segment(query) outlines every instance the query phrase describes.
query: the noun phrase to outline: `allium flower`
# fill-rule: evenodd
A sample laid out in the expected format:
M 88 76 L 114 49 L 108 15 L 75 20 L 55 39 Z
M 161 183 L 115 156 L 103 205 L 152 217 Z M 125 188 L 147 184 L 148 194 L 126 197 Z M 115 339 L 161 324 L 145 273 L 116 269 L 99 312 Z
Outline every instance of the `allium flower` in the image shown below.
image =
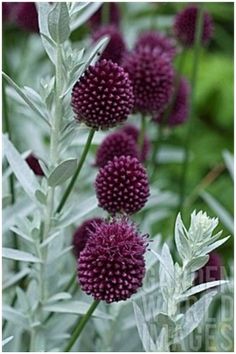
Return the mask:
M 163 53 L 157 48 L 153 49 L 153 50 L 147 47 L 144 47 L 125 55 L 123 62 L 124 69 L 128 72 L 134 88 L 135 104 L 135 110 L 147 113 L 158 112 L 166 107 L 171 97 L 173 89 L 173 82 L 174 72 L 171 64 L 171 60 L 169 56 Z
M 144 47 L 149 47 L 150 49 L 159 48 L 161 52 L 163 52 L 167 54 L 173 59 L 176 54 L 176 43 L 174 39 L 170 37 L 168 37 L 161 33 L 154 31 L 149 31 L 141 34 L 138 39 L 135 45 L 135 49 L 137 50 Z
M 118 28 L 120 21 L 120 12 L 118 3 L 112 2 L 108 2 L 110 3 L 104 4 L 102 5 L 90 19 L 89 22 L 90 26 L 94 29 L 95 29 L 102 25 L 102 18 L 103 6 L 108 6 L 108 16 L 107 23 L 109 24 L 116 25 Z
M 34 154 L 30 154 L 26 159 L 26 161 L 28 165 L 35 174 L 36 175 L 40 176 L 44 176 L 44 173 L 39 163 L 37 158 L 36 158 Z
M 126 124 L 119 130 L 127 134 L 134 139 L 135 143 L 138 144 L 139 133 L 140 133 L 138 128 L 135 126 L 130 124 Z M 139 151 L 139 159 L 142 163 L 143 162 L 147 159 L 150 149 L 150 143 L 147 136 L 145 134 L 143 144 L 141 151 Z
M 7 2 L 2 2 L 2 18 L 3 22 L 8 21 L 10 19 L 11 9 L 11 4 Z
M 122 156 L 118 158 L 116 156 L 113 160 L 108 162 L 105 167 L 101 168 L 96 178 L 95 184 L 97 197 L 99 202 L 99 206 L 106 210 L 111 214 L 120 213 L 132 214 L 140 210 L 145 204 L 149 195 L 149 190 L 148 177 L 146 171 L 138 159 L 128 156 Z
M 85 73 L 74 86 L 72 92 L 72 106 L 76 115 L 76 119 L 80 122 L 84 122 L 86 125 L 95 129 L 105 129 L 116 125 L 126 120 L 133 108 L 134 98 L 132 85 L 128 75 L 123 68 L 109 60 L 109 61 L 104 59 L 89 67 L 85 72 Z
M 38 15 L 35 4 L 34 2 L 20 2 L 22 3 L 18 3 L 17 9 L 15 15 L 15 19 L 18 26 L 23 28 L 25 30 L 33 32 L 39 32 L 38 17 Z
M 174 26 L 174 33 L 177 38 L 183 45 L 187 47 L 191 47 L 194 43 L 196 30 L 196 26 L 198 13 L 198 6 L 189 6 L 177 14 L 175 19 Z M 206 12 L 204 12 L 203 17 L 203 25 L 202 36 L 201 41 L 203 45 L 207 44 L 211 38 L 213 34 L 213 22 L 211 16 Z
M 106 35 L 107 35 L 111 38 L 110 39 L 106 47 L 101 56 L 101 59 L 109 59 L 116 63 L 120 64 L 123 55 L 126 49 L 125 43 L 123 37 L 121 33 L 118 28 L 112 25 L 107 25 L 100 28 L 95 32 L 93 33 L 92 38 L 94 42 L 96 42 L 101 38 Z
M 138 152 L 136 144 L 133 138 L 123 132 L 114 132 L 106 137 L 100 146 L 97 151 L 96 158 L 96 166 L 100 167 L 104 167 L 108 162 L 109 161 L 113 160 L 115 156 L 118 157 L 123 155 L 126 156 L 138 157 Z
M 173 126 L 181 124 L 185 122 L 188 117 L 189 107 L 189 101 L 190 87 L 188 81 L 184 78 L 182 77 L 179 83 L 178 89 L 172 109 L 170 115 L 167 119 L 167 123 L 169 126 Z M 161 123 L 165 116 L 165 112 L 157 115 L 154 119 L 154 120 Z
M 140 235 L 134 226 L 124 219 L 108 223 L 104 222 L 97 226 L 90 236 L 85 248 L 81 253 L 78 262 L 78 278 L 82 288 L 87 294 L 91 295 L 97 300 L 102 300 L 108 303 L 121 301 L 130 298 L 142 284 L 145 273 L 145 266 L 144 255 L 147 245 L 146 237 Z
M 220 257 L 218 253 L 216 252 L 211 252 L 209 255 L 209 259 L 206 265 L 197 272 L 197 275 L 195 281 L 195 285 L 213 281 L 221 280 L 223 276 L 222 271 L 222 262 Z
M 96 225 L 100 225 L 103 221 L 103 219 L 101 218 L 91 218 L 82 223 L 75 231 L 73 237 L 72 243 L 74 247 L 73 250 L 74 253 L 76 258 L 78 259 L 80 254 L 83 250 L 90 236 L 90 233 L 95 231 Z

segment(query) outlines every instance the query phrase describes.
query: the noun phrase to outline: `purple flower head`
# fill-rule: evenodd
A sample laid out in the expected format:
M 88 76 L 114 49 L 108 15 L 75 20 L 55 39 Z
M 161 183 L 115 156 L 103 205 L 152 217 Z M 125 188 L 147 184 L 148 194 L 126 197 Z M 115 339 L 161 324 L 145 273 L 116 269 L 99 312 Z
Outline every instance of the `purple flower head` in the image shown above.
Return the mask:
M 176 54 L 176 43 L 174 39 L 170 37 L 168 37 L 161 33 L 153 31 L 149 31 L 141 34 L 138 39 L 135 45 L 135 50 L 138 50 L 139 48 L 148 47 L 151 49 L 158 48 L 162 52 L 167 54 L 172 60 Z
M 183 46 L 190 47 L 194 44 L 198 11 L 199 10 L 197 6 L 189 6 L 177 14 L 175 19 L 174 26 L 174 33 L 177 39 L 181 42 Z M 202 36 L 201 41 L 203 45 L 206 45 L 213 36 L 213 22 L 211 16 L 206 12 L 204 12 L 203 17 L 203 25 Z
M 83 250 L 90 236 L 90 233 L 95 231 L 96 225 L 102 224 L 103 220 L 102 218 L 91 218 L 82 223 L 75 231 L 73 237 L 72 243 L 74 248 L 73 249 L 75 256 L 78 260 L 80 254 Z
M 131 137 L 132 137 L 136 144 L 138 144 L 139 133 L 140 133 L 138 128 L 136 126 L 129 124 L 125 124 L 120 130 L 120 131 L 125 133 Z M 139 160 L 142 162 L 146 161 L 147 158 L 150 150 L 150 143 L 147 136 L 145 134 L 143 144 L 141 151 L 139 151 Z
M 101 59 L 106 59 L 111 60 L 115 63 L 120 64 L 121 60 L 126 49 L 125 43 L 122 35 L 119 29 L 116 27 L 112 25 L 107 25 L 100 28 L 95 32 L 94 32 L 92 36 L 93 42 L 96 42 L 101 38 L 106 35 L 107 35 L 111 38 L 110 39 L 106 47 L 101 56 Z
M 125 219 L 121 219 L 110 223 L 104 222 L 97 226 L 91 234 L 87 243 L 78 260 L 78 277 L 82 290 L 91 295 L 97 300 L 102 300 L 108 303 L 121 301 L 130 298 L 142 284 L 145 273 L 145 263 L 144 256 L 147 246 L 146 236 L 140 235 L 134 226 Z
M 3 2 L 2 5 L 2 21 L 4 22 L 8 22 L 11 18 L 11 3 L 7 2 Z
M 123 155 L 126 156 L 138 157 L 138 152 L 136 144 L 134 140 L 128 135 L 123 132 L 114 132 L 106 137 L 102 143 L 99 147 L 97 151 L 96 158 L 96 166 L 100 167 L 104 167 L 108 162 L 109 161 L 113 161 L 114 157 L 118 157 Z
M 39 32 L 38 18 L 38 14 L 36 8 L 36 6 L 34 2 L 20 2 L 22 3 L 18 3 L 17 9 L 15 15 L 15 20 L 18 26 L 22 28 L 27 31 L 34 32 Z
M 172 109 L 170 115 L 167 119 L 167 124 L 170 126 L 174 126 L 179 125 L 185 122 L 188 117 L 189 109 L 189 103 L 190 87 L 188 81 L 183 77 L 182 77 L 179 83 L 178 89 Z M 154 117 L 154 121 L 161 123 L 162 121 L 165 117 L 165 112 L 161 113 Z
M 109 60 L 108 61 L 104 59 L 89 67 L 84 74 L 74 86 L 72 92 L 72 105 L 77 121 L 85 123 L 86 125 L 95 129 L 106 129 L 114 126 L 126 120 L 133 108 L 134 98 L 132 85 L 128 75 L 123 68 Z
M 124 68 L 129 74 L 129 76 L 133 84 L 135 100 L 135 110 L 145 113 L 149 113 L 158 112 L 166 107 L 171 97 L 173 89 L 173 82 L 174 72 L 171 64 L 171 60 L 169 56 L 163 53 L 162 54 L 158 48 L 151 49 L 148 47 L 143 47 L 124 56 L 123 64 Z
M 110 160 L 104 167 L 100 169 L 95 181 L 96 192 L 100 207 L 101 207 L 111 214 L 120 213 L 132 214 L 140 210 L 145 204 L 149 195 L 149 188 L 148 177 L 145 169 L 138 160 L 139 159 L 129 156 L 123 156 L 119 157 L 115 157 L 111 162 Z
M 120 16 L 119 4 L 114 2 L 110 2 L 106 4 L 104 4 L 96 11 L 94 15 L 90 18 L 89 23 L 92 29 L 96 29 L 101 26 L 103 21 L 102 17 L 104 8 L 104 6 L 108 6 L 108 16 L 107 23 L 110 24 L 114 25 L 117 27 L 119 26 L 120 20 L 121 14 Z
M 41 167 L 37 158 L 34 154 L 30 154 L 26 159 L 26 161 L 28 165 L 35 174 L 36 175 L 40 176 L 44 176 L 44 173 Z
M 220 257 L 218 253 L 216 252 L 211 252 L 209 255 L 209 259 L 205 266 L 199 270 L 198 270 L 195 282 L 196 285 L 208 282 L 220 280 L 223 278 L 222 269 L 222 262 Z

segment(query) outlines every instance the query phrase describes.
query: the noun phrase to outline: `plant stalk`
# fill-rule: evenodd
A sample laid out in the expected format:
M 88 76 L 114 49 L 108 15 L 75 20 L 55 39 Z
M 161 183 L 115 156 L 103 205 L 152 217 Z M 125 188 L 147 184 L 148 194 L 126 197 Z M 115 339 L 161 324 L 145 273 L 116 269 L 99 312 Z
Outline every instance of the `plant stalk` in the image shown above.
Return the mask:
M 90 318 L 92 314 L 98 305 L 100 301 L 95 300 L 91 305 L 88 310 L 86 314 L 80 319 L 77 322 L 75 326 L 75 328 L 69 341 L 64 350 L 64 352 L 69 352 L 73 346 L 77 339 L 78 339 L 86 324 Z
M 185 142 L 184 146 L 185 156 L 182 167 L 182 175 L 180 181 L 179 209 L 181 213 L 183 208 L 185 197 L 186 192 L 187 174 L 189 165 L 190 147 L 191 139 L 193 124 L 193 119 L 195 99 L 196 89 L 196 83 L 199 61 L 199 57 L 201 45 L 202 30 L 203 24 L 203 3 L 199 3 L 199 10 L 197 18 L 195 39 L 194 46 L 194 52 L 193 65 L 191 81 L 191 86 L 192 92 L 188 126 L 186 136 Z
M 138 147 L 140 154 L 141 152 L 143 147 L 145 135 L 146 129 L 146 119 L 144 115 L 142 115 L 141 118 L 141 127 L 140 132 L 138 138 Z
M 62 103 L 60 97 L 62 90 L 63 85 L 62 70 L 62 66 L 61 45 L 57 43 L 57 58 L 55 68 L 56 87 L 55 94 L 55 110 L 54 114 L 52 118 L 51 126 L 50 145 L 50 163 L 51 167 L 55 167 L 58 161 L 58 147 L 60 130 L 62 115 Z M 40 321 L 43 322 L 43 315 L 42 306 L 47 296 L 47 288 L 45 278 L 46 269 L 45 265 L 47 257 L 47 250 L 43 249 L 41 253 L 41 257 L 42 261 L 39 266 L 39 288 L 40 304 L 38 309 Z M 47 203 L 45 208 L 44 215 L 44 223 L 41 242 L 47 239 L 50 231 L 51 225 L 51 219 L 53 214 L 55 187 L 48 187 Z M 31 351 L 37 350 L 39 348 L 35 348 L 35 344 L 37 335 L 37 332 L 33 331 L 31 335 L 30 343 Z
M 62 197 L 60 202 L 56 210 L 57 213 L 59 213 L 62 209 L 70 194 L 79 175 L 83 166 L 84 163 L 87 155 L 93 138 L 95 133 L 95 129 L 91 129 L 88 136 L 83 152 L 76 170 L 75 173 L 70 182 Z
M 170 103 L 165 112 L 162 122 L 160 122 L 158 132 L 158 139 L 156 139 L 153 150 L 153 155 L 152 153 L 151 161 L 153 168 L 151 175 L 151 179 L 150 177 L 151 182 L 154 182 L 155 177 L 158 165 L 156 158 L 163 138 L 163 129 L 168 119 L 168 118 L 172 112 L 176 99 L 178 91 L 180 81 L 185 61 L 186 55 L 186 50 L 184 49 L 181 54 L 179 60 L 177 67 L 176 73 L 175 84 L 175 88 L 174 93 L 170 102 Z

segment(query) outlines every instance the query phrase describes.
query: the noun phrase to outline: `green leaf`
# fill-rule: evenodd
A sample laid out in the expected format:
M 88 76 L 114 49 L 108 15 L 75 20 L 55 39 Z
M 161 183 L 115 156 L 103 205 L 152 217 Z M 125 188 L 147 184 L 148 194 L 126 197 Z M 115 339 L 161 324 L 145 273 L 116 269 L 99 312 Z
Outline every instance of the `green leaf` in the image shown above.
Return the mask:
M 39 116 L 40 116 L 47 125 L 50 126 L 50 124 L 43 114 L 42 113 L 40 109 L 36 106 L 34 101 L 30 99 L 26 93 L 25 94 L 24 89 L 20 88 L 8 75 L 3 72 L 2 74 L 4 79 L 13 87 L 18 94 L 31 109 Z
M 229 283 L 229 281 L 225 280 L 220 280 L 218 281 L 213 281 L 201 284 L 193 287 L 184 293 L 180 296 L 180 301 L 184 301 L 185 300 L 189 297 L 198 293 L 204 291 L 213 287 L 224 285 Z
M 40 32 L 42 43 L 47 54 L 51 61 L 51 62 L 55 64 L 56 60 L 56 48 L 54 44 L 52 44 L 52 41 L 48 40 L 49 36 L 50 36 L 48 28 L 48 15 L 51 9 L 51 5 L 48 3 L 43 2 L 39 2 L 37 3 L 38 11 L 38 17 Z
M 228 170 L 232 178 L 233 181 L 234 179 L 234 159 L 233 155 L 228 151 L 227 150 L 223 151 L 223 157 Z
M 143 315 L 138 305 L 134 302 L 133 301 L 133 306 L 136 322 L 137 327 L 139 335 L 140 338 L 144 349 L 146 352 L 155 351 L 155 345 L 149 332 L 147 324 Z
M 44 311 L 63 313 L 84 314 L 88 311 L 89 307 L 89 304 L 81 301 L 62 301 L 55 304 L 49 305 L 45 305 L 44 307 Z M 104 319 L 113 319 L 113 317 L 112 316 L 101 311 L 96 309 L 93 314 L 93 316 Z
M 201 196 L 204 200 L 216 214 L 219 218 L 225 227 L 233 234 L 234 232 L 234 223 L 233 218 L 225 208 L 212 196 L 208 193 L 207 192 L 203 192 L 202 191 Z
M 90 65 L 94 64 L 98 59 L 99 58 L 98 53 L 102 53 L 106 47 L 109 41 L 109 37 L 107 36 L 105 36 L 101 38 L 90 52 L 87 58 L 86 63 L 85 69 Z
M 23 188 L 28 195 L 34 202 L 37 201 L 35 197 L 35 191 L 40 188 L 37 180 L 34 174 L 25 161 L 21 156 L 14 146 L 6 136 L 3 136 L 4 149 L 6 157 L 16 177 Z
M 3 286 L 2 284 L 3 290 L 4 290 L 19 282 L 22 279 L 29 274 L 30 274 L 31 270 L 29 268 L 25 268 L 19 272 L 14 274 L 10 274 L 9 278 L 4 281 L 3 282 Z
M 204 247 L 201 250 L 201 254 L 199 255 L 203 255 L 208 254 L 215 249 L 219 247 L 228 240 L 230 236 L 228 236 L 215 242 L 209 245 Z
M 98 10 L 102 3 L 100 2 L 91 2 L 87 4 L 89 5 L 83 7 L 77 8 L 80 11 L 73 12 L 73 17 L 71 20 L 71 27 L 72 31 L 73 31 L 78 28 L 82 25 Z
M 40 263 L 41 261 L 40 259 L 29 253 L 23 251 L 15 250 L 17 249 L 6 248 L 2 248 L 2 257 L 8 259 L 23 261 L 25 262 Z
M 7 305 L 4 305 L 2 311 L 2 317 L 8 321 L 12 322 L 18 326 L 20 326 L 25 329 L 28 329 L 29 327 L 29 323 L 27 317 L 24 315 L 19 311 Z
M 91 196 L 93 197 L 88 198 L 84 201 L 73 208 L 73 210 L 69 210 L 67 214 L 63 213 L 63 218 L 60 220 L 56 226 L 58 228 L 63 228 L 74 223 L 74 222 L 78 222 L 78 220 L 91 212 L 95 209 L 97 208 L 97 200 L 95 196 Z
M 180 328 L 175 337 L 173 341 L 173 343 L 177 343 L 181 341 L 196 328 L 200 324 L 204 317 L 214 297 L 217 293 L 217 291 L 211 291 L 204 295 L 204 296 L 188 309 L 182 318 L 179 327 Z
M 23 218 L 33 212 L 34 212 L 36 206 L 32 203 L 30 199 L 26 196 L 27 197 L 24 197 L 19 200 L 17 200 L 15 204 L 8 207 L 3 210 L 3 216 L 4 222 L 2 226 L 3 232 L 5 232 L 10 229 L 9 228 L 15 224 L 16 224 L 16 219 L 19 218 Z
M 3 347 L 8 343 L 14 338 L 14 336 L 10 336 L 8 337 L 3 340 L 2 341 L 2 347 Z
M 178 214 L 176 219 L 175 228 L 175 241 L 178 252 L 182 260 L 188 259 L 189 257 L 190 251 L 189 244 L 187 238 L 187 230 L 186 230 L 181 218 L 180 214 Z
M 22 231 L 18 228 L 16 227 L 12 227 L 11 230 L 12 231 L 17 235 L 26 241 L 32 244 L 34 243 L 32 239 Z
M 41 204 L 46 205 L 47 201 L 47 196 L 39 189 L 40 190 L 36 190 L 35 195 L 36 198 Z
M 56 294 L 51 297 L 48 299 L 46 304 L 48 304 L 59 301 L 60 300 L 67 300 L 71 299 L 72 296 L 69 293 L 63 292 Z
M 205 256 L 200 256 L 192 259 L 191 261 L 187 263 L 186 268 L 187 266 L 188 271 L 193 272 L 197 271 L 198 270 L 204 266 L 208 261 L 209 257 L 208 255 L 203 255 Z
M 63 2 L 59 3 L 56 3 L 52 10 L 49 12 L 48 19 L 48 29 L 52 39 L 57 43 L 60 44 L 64 43 L 69 37 L 70 35 L 69 18 L 69 14 L 67 4 Z
M 73 176 L 76 170 L 77 166 L 77 159 L 68 159 L 59 164 L 51 173 L 48 178 L 48 182 L 49 186 L 54 187 L 63 183 L 68 179 Z

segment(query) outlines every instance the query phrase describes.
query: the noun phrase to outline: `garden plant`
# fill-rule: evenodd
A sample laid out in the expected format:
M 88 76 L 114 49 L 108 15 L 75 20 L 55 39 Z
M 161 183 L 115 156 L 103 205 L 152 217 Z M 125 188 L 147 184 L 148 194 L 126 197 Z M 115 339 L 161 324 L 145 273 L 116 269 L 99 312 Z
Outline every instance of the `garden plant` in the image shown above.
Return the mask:
M 145 351 L 150 352 L 188 351 L 233 351 L 233 132 L 233 3 L 102 2 L 2 2 L 3 46 L 2 102 L 3 134 L 2 180 L 3 198 L 2 250 L 3 264 L 2 347 L 7 352 Z

